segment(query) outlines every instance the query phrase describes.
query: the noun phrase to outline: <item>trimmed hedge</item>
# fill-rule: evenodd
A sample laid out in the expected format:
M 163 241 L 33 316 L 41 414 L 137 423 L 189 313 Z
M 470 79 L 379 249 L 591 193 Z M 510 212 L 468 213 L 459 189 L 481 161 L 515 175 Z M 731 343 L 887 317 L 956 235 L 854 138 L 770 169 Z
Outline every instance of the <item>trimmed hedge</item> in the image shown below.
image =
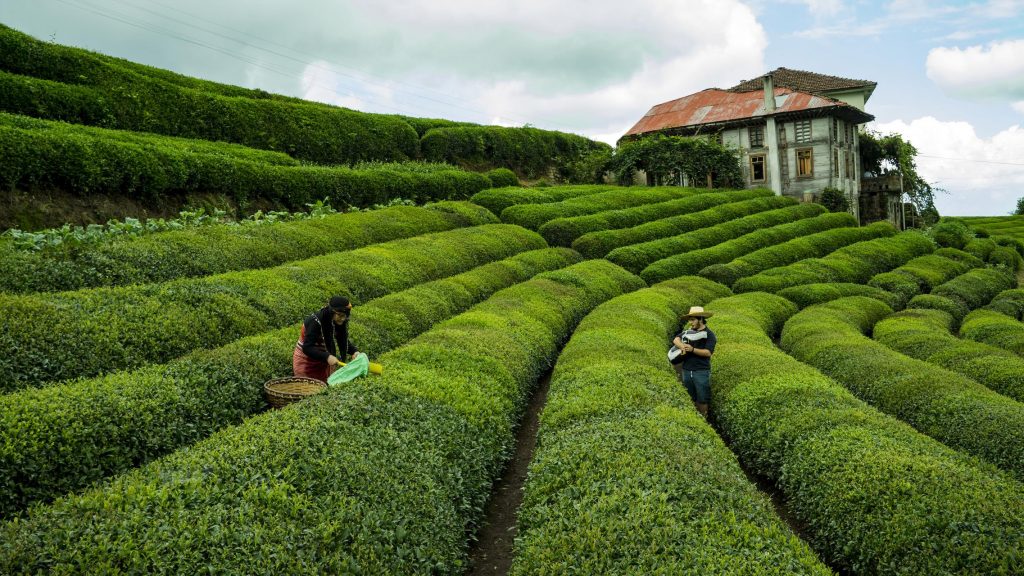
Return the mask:
M 58 386 L 26 390 L 0 397 L 0 433 L 6 440 L 0 454 L 0 517 L 9 516 L 33 502 L 50 500 L 204 438 L 221 427 L 236 423 L 264 408 L 262 384 L 268 380 L 291 373 L 291 353 L 302 324 L 242 339 L 215 350 L 196 352 L 169 363 Z M 499 290 L 543 272 L 577 263 L 581 257 L 570 250 L 549 248 L 526 252 L 455 275 L 384 296 L 357 307 L 350 323 L 352 339 L 362 350 L 375 357 L 398 347 L 445 318 L 456 315 Z
M 561 186 L 534 188 L 524 188 L 517 185 L 509 187 L 485 189 L 471 196 L 470 201 L 486 208 L 497 215 L 510 206 L 521 204 L 533 204 L 557 202 L 568 199 L 620 189 L 616 186 L 597 185 Z
M 768 226 L 778 225 L 816 216 L 828 211 L 816 204 L 793 204 L 785 201 L 786 207 L 770 210 L 771 199 L 766 198 L 736 204 L 749 204 L 744 210 L 753 210 L 750 214 L 733 219 L 731 215 L 735 212 L 732 203 L 688 216 L 693 227 L 692 231 L 681 234 L 676 233 L 653 240 L 615 248 L 606 254 L 605 258 L 631 270 L 641 271 L 654 262 L 679 253 L 710 247 Z M 704 227 L 697 225 L 702 221 L 710 221 L 711 225 Z M 712 224 L 724 217 L 725 221 L 718 224 Z M 687 231 L 688 226 L 681 229 Z
M 572 243 L 572 247 L 585 256 L 592 258 L 604 257 L 616 249 L 632 245 L 651 242 L 664 238 L 679 236 L 683 233 L 714 226 L 762 212 L 795 206 L 797 202 L 789 197 L 773 196 L 729 203 L 698 212 L 664 218 L 628 228 L 592 232 L 582 235 Z M 622 259 L 630 262 L 629 258 Z M 644 267 L 640 266 L 637 271 Z
M 698 189 L 675 187 L 660 187 L 644 188 L 627 187 L 577 198 L 572 198 L 554 203 L 532 204 L 520 204 L 509 207 L 501 211 L 500 218 L 505 223 L 516 224 L 537 231 L 544 224 L 552 220 L 569 217 L 592 214 L 605 211 L 656 203 L 694 196 L 701 193 Z
M 877 274 L 868 281 L 868 285 L 882 289 L 892 293 L 899 297 L 899 303 L 893 308 L 903 308 L 910 299 L 922 292 L 930 292 L 933 288 L 958 276 L 965 273 L 973 267 L 978 267 L 938 254 L 930 254 L 915 258 L 903 265 L 891 271 Z
M 832 574 L 775 514 L 769 499 L 755 489 L 717 434 L 693 409 L 691 401 L 664 358 L 663 350 L 689 306 L 730 294 L 729 289 L 700 278 L 685 277 L 612 299 L 598 307 L 581 322 L 555 365 L 538 435 L 538 449 L 531 464 L 518 517 L 516 548 L 511 574 L 679 574 L 699 566 L 703 574 Z
M 892 349 L 908 356 L 931 363 L 974 380 L 992 390 L 1019 401 L 1024 401 L 1024 359 L 1000 348 L 958 338 L 952 334 L 956 321 L 949 313 L 939 310 L 916 309 L 903 311 L 877 323 L 873 331 L 873 338 Z
M 770 190 L 757 189 L 701 194 L 695 196 L 633 207 L 599 212 L 595 214 L 554 219 L 547 222 L 537 230 L 551 245 L 571 246 L 577 238 L 591 232 L 634 227 L 649 221 L 706 210 L 715 206 L 774 195 Z
M 1015 353 L 1024 357 L 1024 323 L 1011 317 L 992 310 L 981 309 L 970 312 L 964 319 L 960 329 L 960 337 L 998 347 Z
M 1024 288 L 1012 288 L 1004 291 L 997 295 L 985 308 L 996 311 L 1016 319 L 1020 320 L 1024 319 Z
M 801 309 L 813 305 L 827 302 L 849 296 L 862 296 L 877 299 L 895 309 L 901 300 L 898 296 L 880 288 L 852 283 L 813 283 L 790 287 L 779 291 L 778 295 L 796 304 Z
M 801 253 L 791 242 L 797 238 L 820 249 L 838 237 L 828 231 L 840 228 L 856 229 L 857 223 L 853 215 L 845 213 L 825 213 L 815 216 L 764 228 L 707 248 L 687 252 L 656 261 L 645 268 L 641 274 L 649 283 L 664 280 L 682 275 L 697 274 L 728 286 L 741 276 L 748 275 L 765 268 L 783 264 L 802 258 Z M 789 249 L 782 249 L 783 244 Z
M 0 277 L 0 290 L 13 293 L 64 291 L 90 287 L 148 283 L 274 266 L 289 261 L 425 233 L 498 222 L 494 215 L 468 202 L 443 202 L 425 208 L 398 206 L 378 210 L 331 215 L 323 218 L 252 226 L 217 225 L 114 239 L 104 243 L 38 252 L 12 252 L 5 255 L 5 274 Z
M 166 197 L 198 192 L 220 194 L 238 201 L 264 200 L 293 210 L 326 196 L 334 206 L 369 206 L 400 198 L 422 202 L 449 199 L 464 199 L 489 186 L 490 182 L 484 175 L 455 169 L 427 173 L 388 169 L 355 170 L 343 167 L 287 165 L 258 162 L 229 155 L 193 152 L 180 142 L 162 145 L 156 136 L 149 137 L 154 143 L 140 143 L 124 138 L 99 137 L 70 125 L 46 130 L 30 130 L 0 125 L 0 187 L 30 190 L 53 187 L 81 196 L 100 194 L 131 198 L 144 203 L 157 204 Z
M 485 175 L 490 182 L 490 188 L 512 187 L 520 186 L 518 178 L 513 171 L 506 168 L 498 168 L 486 172 Z
M 815 367 L 844 385 L 860 398 L 949 446 L 985 459 L 1024 479 L 1024 445 L 1020 436 L 1024 428 L 1024 405 L 994 392 L 972 380 L 929 363 L 910 358 L 864 336 L 877 322 L 893 312 L 880 301 L 862 297 L 850 297 L 804 309 L 787 322 L 782 334 L 781 347 L 798 359 Z
M 785 288 L 803 284 L 829 282 L 841 282 L 864 283 L 876 274 L 896 268 L 916 257 L 933 252 L 935 247 L 931 239 L 919 232 L 907 231 L 894 235 L 890 232 L 883 232 L 889 236 L 855 243 L 839 249 L 822 258 L 806 259 L 787 266 L 769 269 L 752 276 L 739 279 L 732 288 L 736 292 L 760 291 L 777 292 Z M 883 222 L 881 227 L 889 226 Z
M 269 269 L 229 273 L 201 278 L 127 287 L 90 289 L 73 292 L 26 295 L 0 295 L 0 313 L 5 319 L 0 332 L 0 390 L 5 391 L 78 377 L 87 377 L 156 362 L 164 362 L 195 350 L 213 348 L 241 337 L 292 324 L 320 307 L 331 294 L 346 294 L 356 303 L 452 274 L 523 251 L 547 246 L 539 234 L 517 227 L 500 223 L 422 235 L 290 263 Z
M 514 441 L 514 428 L 540 375 L 553 364 L 559 346 L 592 308 L 611 297 L 642 287 L 642 280 L 609 263 L 597 259 L 545 274 L 501 292 L 380 358 L 387 368 L 382 377 L 351 382 L 285 409 L 263 414 L 89 491 L 31 511 L 27 519 L 6 523 L 0 543 L 0 573 L 70 572 L 81 566 L 139 573 L 366 573 L 379 574 L 462 573 L 466 564 L 467 537 L 481 518 L 483 505 Z
M 959 311 L 953 315 L 958 323 L 966 314 L 961 312 L 979 308 L 987 304 L 1000 293 L 1017 285 L 1016 278 L 1005 270 L 989 268 L 979 268 L 964 273 L 934 288 L 927 299 L 917 296 L 910 300 L 908 307 L 913 308 L 934 308 L 936 299 L 943 298 L 954 302 L 955 306 L 949 308 Z M 939 309 L 948 309 L 944 306 Z
M 715 354 L 712 405 L 720 428 L 746 467 L 775 481 L 782 492 L 788 513 L 801 528 L 801 533 L 830 565 L 842 573 L 875 574 L 1014 574 L 1024 570 L 1024 561 L 1019 552 L 1024 546 L 1024 487 L 987 463 L 954 451 L 875 410 L 814 369 L 777 350 L 770 337 L 796 309 L 779 296 L 753 293 L 713 301 L 705 307 L 715 311 L 714 328 L 719 339 Z

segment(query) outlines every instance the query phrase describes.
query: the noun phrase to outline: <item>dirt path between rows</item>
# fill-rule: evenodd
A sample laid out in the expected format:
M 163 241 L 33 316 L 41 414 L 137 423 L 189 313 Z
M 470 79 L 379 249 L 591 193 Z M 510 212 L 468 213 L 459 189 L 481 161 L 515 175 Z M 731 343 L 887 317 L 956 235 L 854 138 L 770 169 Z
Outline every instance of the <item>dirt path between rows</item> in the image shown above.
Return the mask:
M 479 531 L 478 540 L 472 544 L 470 551 L 470 568 L 467 573 L 471 576 L 508 575 L 513 559 L 513 546 L 516 533 L 517 513 L 523 498 L 523 489 L 529 464 L 533 457 L 539 425 L 539 415 L 546 402 L 551 373 L 550 371 L 541 378 L 524 414 L 517 433 L 515 452 L 512 459 L 508 462 L 500 479 L 495 482 L 485 512 L 485 518 Z

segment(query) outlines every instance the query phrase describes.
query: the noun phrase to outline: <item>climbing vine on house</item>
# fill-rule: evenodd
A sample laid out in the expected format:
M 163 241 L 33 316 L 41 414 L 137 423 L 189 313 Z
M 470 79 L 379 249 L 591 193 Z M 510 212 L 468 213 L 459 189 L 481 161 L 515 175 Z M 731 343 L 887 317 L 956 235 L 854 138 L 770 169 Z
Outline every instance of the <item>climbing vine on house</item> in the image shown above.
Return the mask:
M 655 135 L 639 139 L 620 142 L 609 164 L 609 169 L 620 183 L 629 184 L 639 169 L 645 171 L 655 184 L 678 184 L 685 175 L 691 185 L 704 186 L 710 180 L 713 187 L 731 188 L 743 186 L 743 179 L 737 152 L 704 138 Z

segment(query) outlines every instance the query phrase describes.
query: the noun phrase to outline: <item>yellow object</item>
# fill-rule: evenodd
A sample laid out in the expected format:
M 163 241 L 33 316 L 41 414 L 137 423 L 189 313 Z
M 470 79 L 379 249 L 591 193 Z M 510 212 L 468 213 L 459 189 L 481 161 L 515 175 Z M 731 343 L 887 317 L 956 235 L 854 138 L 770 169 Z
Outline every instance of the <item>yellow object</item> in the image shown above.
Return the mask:
M 382 375 L 383 369 L 382 365 L 378 363 L 370 362 L 369 365 L 369 372 L 376 375 Z M 347 364 L 339 361 L 338 366 L 344 366 Z

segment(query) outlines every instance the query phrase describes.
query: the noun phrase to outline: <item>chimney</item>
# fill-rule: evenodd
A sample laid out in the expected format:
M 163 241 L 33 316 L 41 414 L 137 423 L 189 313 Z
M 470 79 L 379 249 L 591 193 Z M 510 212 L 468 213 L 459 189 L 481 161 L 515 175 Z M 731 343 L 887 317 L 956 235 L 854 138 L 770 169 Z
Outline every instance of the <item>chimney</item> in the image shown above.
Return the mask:
M 773 113 L 776 109 L 774 93 L 774 86 L 772 74 L 770 73 L 763 76 L 764 104 L 766 113 Z

